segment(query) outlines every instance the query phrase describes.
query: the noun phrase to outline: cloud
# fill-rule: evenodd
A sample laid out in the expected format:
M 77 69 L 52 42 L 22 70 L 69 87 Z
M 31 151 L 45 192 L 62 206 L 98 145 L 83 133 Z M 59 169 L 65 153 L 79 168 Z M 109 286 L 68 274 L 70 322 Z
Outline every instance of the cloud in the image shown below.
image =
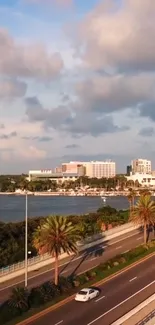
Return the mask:
M 0 155 L 0 159 L 3 161 L 10 162 L 10 158 L 13 162 L 20 160 L 20 162 L 23 161 L 25 162 L 25 160 L 28 162 L 32 162 L 38 160 L 36 159 L 40 159 L 41 160 L 46 158 L 46 151 L 39 149 L 33 146 L 30 146 L 25 149 L 27 150 L 20 148 L 15 150 L 11 150 L 11 148 L 6 148 L 2 150 L 1 149 Z
M 67 5 L 67 7 L 73 4 L 73 0 L 26 0 L 23 2 L 30 4 L 34 4 L 39 5 L 37 4 L 41 5 L 39 4 L 46 5 L 53 5 L 66 7 Z
M 77 110 L 72 115 L 71 109 L 67 106 L 59 106 L 51 110 L 44 108 L 36 97 L 32 97 L 25 100 L 27 108 L 26 109 L 26 113 L 30 122 L 41 122 L 42 120 L 45 129 L 50 128 L 64 132 L 69 133 L 75 137 L 81 137 L 87 135 L 91 135 L 95 137 L 101 134 L 118 132 L 127 130 L 130 128 L 126 126 L 120 127 L 114 124 L 112 116 L 105 116 L 101 114 L 96 114 L 96 112 L 90 112 L 89 113 L 83 111 Z
M 48 142 L 53 140 L 53 138 L 49 136 L 33 136 L 35 137 L 27 136 L 23 136 L 22 139 L 25 140 L 33 140 L 31 141 L 35 140 L 41 142 Z
M 147 117 L 154 122 L 155 122 L 155 101 L 150 99 L 150 101 L 149 99 L 146 103 L 142 103 L 139 108 L 139 110 L 140 116 L 145 117 Z
M 8 140 L 12 138 L 17 137 L 17 133 L 18 132 L 14 131 L 8 134 L 0 134 L 0 139 L 3 140 Z
M 17 43 L 10 34 L 6 30 L 1 28 L 0 31 L 0 74 L 7 76 L 7 77 L 16 78 L 20 77 L 25 78 L 31 78 L 43 80 L 47 79 L 50 80 L 58 75 L 63 68 L 63 62 L 61 57 L 59 53 L 48 53 L 43 45 L 37 44 L 24 45 L 21 43 Z
M 68 149 L 76 149 L 80 147 L 79 145 L 75 144 L 69 144 L 71 145 L 66 145 L 65 148 Z
M 22 159 L 34 160 L 37 159 L 44 159 L 46 156 L 46 151 L 44 150 L 42 150 L 33 146 L 29 146 L 26 150 L 24 148 L 19 149 L 18 154 L 21 158 Z
M 146 127 L 142 128 L 139 132 L 139 135 L 145 137 L 152 137 L 153 136 L 155 131 L 153 127 L 149 126 L 151 127 Z
M 155 75 L 150 74 L 146 73 L 139 73 L 141 74 L 126 76 L 127 75 L 104 76 L 95 76 L 82 82 L 78 83 L 76 87 L 77 95 L 82 103 L 81 105 L 85 111 L 85 109 L 93 111 L 97 111 L 101 112 L 108 113 L 136 106 L 142 102 L 148 102 L 152 97 L 155 101 L 154 91 L 155 85 Z
M 81 44 L 81 56 L 86 65 L 94 69 L 102 69 L 107 72 L 112 69 L 119 71 L 137 70 L 144 71 L 151 71 L 155 69 L 155 26 L 154 22 L 155 12 L 155 2 L 151 0 L 125 0 L 116 2 L 115 0 L 102 0 L 91 13 L 88 14 L 78 26 L 79 47 Z
M 21 81 L 8 79 L 2 79 L 4 80 L 0 80 L 0 99 L 5 99 L 23 97 L 26 93 L 27 87 L 26 83 Z

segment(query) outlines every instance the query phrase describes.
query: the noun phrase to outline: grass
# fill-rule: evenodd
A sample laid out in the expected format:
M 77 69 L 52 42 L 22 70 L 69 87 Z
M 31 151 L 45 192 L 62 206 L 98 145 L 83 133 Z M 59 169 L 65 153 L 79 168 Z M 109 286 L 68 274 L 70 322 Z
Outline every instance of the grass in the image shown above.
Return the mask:
M 150 242 L 152 243 L 153 247 L 146 246 L 146 251 L 142 252 L 137 256 L 138 252 L 138 249 L 142 247 L 144 245 L 141 245 L 138 247 L 128 252 L 115 257 L 105 263 L 101 264 L 100 265 L 96 267 L 91 269 L 91 273 L 93 271 L 97 273 L 95 277 L 77 288 L 72 289 L 67 293 L 57 297 L 48 303 L 40 307 L 34 309 L 34 308 L 29 311 L 21 316 L 16 318 L 10 322 L 5 323 L 5 324 L 10 325 L 15 325 L 24 320 L 46 309 L 47 308 L 52 306 L 70 296 L 76 293 L 77 291 L 86 286 L 90 286 L 101 280 L 105 279 L 111 275 L 115 274 L 116 272 L 120 271 L 145 257 L 150 255 L 151 253 L 155 252 L 155 241 Z M 125 262 L 120 264 L 116 266 L 113 266 L 109 269 L 104 270 L 100 270 L 103 265 L 110 265 L 111 261 L 116 261 L 123 257 L 127 259 L 127 255 L 128 257 L 130 253 L 130 259 Z M 83 276 L 85 276 L 87 272 L 85 272 L 78 277 L 79 279 Z M 132 256 L 132 252 L 134 253 L 135 251 L 136 256 Z M 137 253 L 136 255 L 136 251 L 137 249 Z

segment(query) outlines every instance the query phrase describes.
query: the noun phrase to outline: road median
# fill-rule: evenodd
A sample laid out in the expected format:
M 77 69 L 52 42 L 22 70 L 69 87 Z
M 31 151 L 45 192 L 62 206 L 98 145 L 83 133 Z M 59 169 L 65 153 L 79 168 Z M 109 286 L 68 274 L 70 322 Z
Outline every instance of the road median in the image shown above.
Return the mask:
M 104 263 L 82 274 L 75 277 L 74 282 L 74 287 L 69 287 L 66 293 L 66 287 L 64 291 L 61 292 L 60 296 L 51 299 L 48 304 L 43 304 L 37 308 L 31 307 L 29 311 L 21 316 L 16 318 L 10 322 L 0 322 L 0 324 L 15 325 L 15 324 L 22 325 L 26 325 L 31 323 L 52 311 L 59 308 L 64 305 L 73 300 L 77 291 L 84 286 L 89 286 L 93 285 L 98 287 L 133 268 L 138 265 L 146 261 L 155 255 L 155 241 L 151 241 L 148 245 L 142 245 L 126 253 L 119 255 Z M 1 307 L 0 309 L 0 315 L 1 313 Z

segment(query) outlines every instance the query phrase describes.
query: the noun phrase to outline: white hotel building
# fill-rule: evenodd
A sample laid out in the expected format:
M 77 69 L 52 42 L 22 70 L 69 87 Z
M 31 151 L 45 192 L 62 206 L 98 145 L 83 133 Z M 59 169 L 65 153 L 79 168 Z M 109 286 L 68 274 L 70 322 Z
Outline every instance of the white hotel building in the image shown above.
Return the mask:
M 116 163 L 112 161 L 93 161 L 89 162 L 83 163 L 86 169 L 86 176 L 90 178 L 112 178 L 116 176 Z

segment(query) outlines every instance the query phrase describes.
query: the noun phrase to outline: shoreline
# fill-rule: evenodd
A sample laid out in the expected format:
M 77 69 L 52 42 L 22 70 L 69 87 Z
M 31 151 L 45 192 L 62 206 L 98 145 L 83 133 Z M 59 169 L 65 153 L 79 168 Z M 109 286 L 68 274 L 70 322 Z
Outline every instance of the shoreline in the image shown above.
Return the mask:
M 79 193 L 73 194 L 69 192 L 64 193 L 60 192 L 31 192 L 29 193 L 28 191 L 27 195 L 32 196 L 58 196 L 65 197 L 63 196 L 72 197 L 111 197 L 124 196 L 124 197 L 128 196 L 128 193 L 124 192 L 110 193 L 112 192 L 107 193 L 109 192 L 103 194 L 103 192 L 101 193 L 84 193 Z M 27 194 L 25 193 L 7 192 L 0 192 L 0 195 L 13 196 L 24 196 Z

